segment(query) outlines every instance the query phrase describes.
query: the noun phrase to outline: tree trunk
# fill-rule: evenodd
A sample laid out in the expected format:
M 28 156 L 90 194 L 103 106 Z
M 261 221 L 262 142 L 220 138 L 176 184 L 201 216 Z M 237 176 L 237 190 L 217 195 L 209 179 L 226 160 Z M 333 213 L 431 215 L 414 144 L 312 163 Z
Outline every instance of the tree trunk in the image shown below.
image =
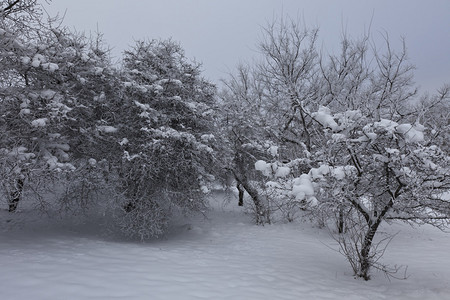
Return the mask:
M 366 281 L 370 279 L 370 277 L 369 272 L 372 265 L 370 254 L 371 246 L 372 248 L 373 239 L 375 235 L 379 225 L 381 222 L 378 221 L 371 225 L 370 225 L 368 230 L 365 235 L 364 241 L 360 254 L 360 271 L 358 275 L 358 276 L 363 278 Z
M 9 201 L 8 199 L 9 210 L 7 211 L 11 212 L 15 212 L 16 210 L 22 195 L 24 186 L 24 179 L 22 178 L 18 178 L 15 183 L 13 191 L 11 191 Z
M 234 160 L 235 168 L 231 170 L 237 182 L 237 185 L 240 185 L 250 196 L 255 206 L 256 212 L 256 224 L 263 224 L 268 220 L 265 220 L 266 214 L 262 203 L 257 190 L 253 188 L 249 182 L 246 174 L 247 170 L 243 159 L 243 155 L 242 151 L 238 145 L 236 152 Z
M 252 187 L 248 181 L 245 175 L 239 176 L 239 175 L 235 173 L 235 177 L 239 185 L 249 194 L 253 201 L 255 206 L 257 218 L 256 221 L 257 224 L 264 224 L 265 221 L 264 218 L 266 214 L 262 204 L 257 190 Z
M 240 183 L 238 182 L 236 186 L 238 190 L 239 194 L 238 199 L 238 206 L 243 206 L 244 189 Z
M 345 224 L 343 208 L 342 205 L 339 209 L 338 224 L 338 233 L 340 234 L 344 233 L 344 228 Z

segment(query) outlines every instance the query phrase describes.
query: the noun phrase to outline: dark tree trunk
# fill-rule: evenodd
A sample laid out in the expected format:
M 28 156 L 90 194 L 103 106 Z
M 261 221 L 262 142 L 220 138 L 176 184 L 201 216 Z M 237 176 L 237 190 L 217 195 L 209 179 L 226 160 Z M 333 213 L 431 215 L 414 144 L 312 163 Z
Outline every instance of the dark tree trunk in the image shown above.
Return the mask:
M 344 229 L 345 223 L 344 216 L 343 207 L 341 207 L 339 208 L 338 225 L 338 233 L 340 234 L 344 233 Z
M 240 183 L 237 183 L 236 187 L 237 187 L 239 193 L 238 200 L 238 206 L 243 206 L 244 190 L 244 189 Z
M 361 251 L 360 274 L 357 275 L 367 281 L 370 279 L 369 271 L 372 264 L 370 260 L 370 250 L 372 246 L 373 240 L 379 224 L 379 222 L 378 222 L 369 227 L 369 228 L 365 236 Z
M 24 179 L 22 178 L 18 178 L 20 179 L 17 179 L 14 186 L 14 190 L 11 192 L 9 201 L 8 202 L 9 208 L 9 212 L 15 212 L 16 210 L 22 195 L 23 191 L 24 183 Z
M 238 183 L 250 196 L 255 206 L 257 217 L 256 223 L 259 224 L 264 224 L 265 221 L 264 218 L 266 215 L 257 190 L 252 187 L 248 181 L 245 175 L 241 176 L 240 176 L 235 173 L 235 177 Z
M 360 266 L 360 274 L 357 274 L 365 280 L 370 280 L 369 272 L 371 265 L 372 267 L 372 263 L 370 260 L 370 250 L 372 246 L 373 240 L 379 226 L 387 213 L 392 207 L 394 202 L 393 196 L 388 203 L 388 204 L 384 206 L 383 210 L 378 214 L 376 219 L 373 223 L 369 218 L 366 219 L 369 227 L 364 239 L 364 242 L 360 253 L 361 257 Z
M 238 185 L 249 194 L 255 206 L 256 212 L 256 224 L 264 224 L 267 220 L 267 216 L 262 203 L 257 189 L 253 188 L 248 179 L 247 174 L 248 171 L 243 157 L 244 153 L 240 148 L 238 145 L 236 151 L 234 161 L 236 167 L 230 171 L 232 171 Z

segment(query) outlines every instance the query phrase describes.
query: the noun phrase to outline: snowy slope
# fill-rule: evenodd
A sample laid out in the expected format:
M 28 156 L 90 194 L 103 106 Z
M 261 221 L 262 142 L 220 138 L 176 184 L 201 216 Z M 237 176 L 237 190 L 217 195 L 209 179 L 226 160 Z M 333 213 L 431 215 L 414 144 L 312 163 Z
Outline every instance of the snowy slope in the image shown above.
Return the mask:
M 281 224 L 262 227 L 253 225 L 250 218 L 237 207 L 235 201 L 228 204 L 221 193 L 213 200 L 213 209 L 206 219 L 199 217 L 187 224 L 176 226 L 166 238 L 146 243 L 133 242 L 105 235 L 92 224 L 73 226 L 59 223 L 59 229 L 38 219 L 25 226 L 12 226 L 15 216 L 11 217 L 1 211 L 0 220 L 3 229 L 0 233 L 0 299 L 10 300 L 21 299 L 224 299 L 450 299 L 450 236 L 427 226 L 416 230 L 404 225 L 397 225 L 392 230 L 401 231 L 391 244 L 384 258 L 384 262 L 392 264 L 408 264 L 408 280 L 388 280 L 380 273 L 374 275 L 370 282 L 353 279 L 350 268 L 344 258 L 334 250 L 337 246 L 326 231 L 312 227 L 307 223 Z

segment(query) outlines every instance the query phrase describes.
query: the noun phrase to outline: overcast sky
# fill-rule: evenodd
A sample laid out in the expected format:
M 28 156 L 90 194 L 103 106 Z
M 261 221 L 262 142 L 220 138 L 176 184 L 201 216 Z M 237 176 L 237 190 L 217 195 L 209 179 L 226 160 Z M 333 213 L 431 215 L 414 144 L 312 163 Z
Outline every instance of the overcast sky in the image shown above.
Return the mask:
M 263 25 L 277 16 L 288 15 L 295 18 L 300 17 L 309 27 L 318 26 L 320 30 L 320 45 L 331 52 L 338 47 L 339 36 L 344 28 L 352 36 L 359 36 L 370 27 L 374 37 L 384 31 L 388 32 L 394 46 L 399 47 L 400 37 L 405 37 L 411 62 L 417 67 L 415 81 L 425 90 L 433 91 L 445 83 L 450 83 L 450 0 L 323 0 L 126 0 L 52 0 L 50 6 L 44 5 L 51 16 L 58 12 L 65 13 L 64 24 L 79 31 L 94 32 L 98 29 L 103 34 L 107 43 L 114 48 L 113 53 L 118 59 L 123 50 L 134 44 L 134 40 L 148 38 L 172 38 L 181 43 L 186 52 L 187 56 L 203 63 L 204 76 L 215 82 L 227 76 L 227 72 L 232 72 L 239 61 L 247 61 L 256 56 L 256 45 Z

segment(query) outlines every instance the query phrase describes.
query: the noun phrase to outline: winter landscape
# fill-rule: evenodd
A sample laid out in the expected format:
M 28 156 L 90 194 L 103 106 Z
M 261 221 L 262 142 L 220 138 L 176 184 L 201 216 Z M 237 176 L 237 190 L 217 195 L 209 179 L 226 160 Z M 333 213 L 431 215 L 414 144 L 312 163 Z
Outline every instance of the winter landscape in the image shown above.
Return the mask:
M 3 0 L 0 7 L 0 299 L 382 299 L 450 299 L 450 155 L 450 84 L 444 82 L 436 91 L 422 91 L 414 81 L 415 68 L 408 55 L 407 39 L 392 40 L 388 32 L 364 31 L 356 38 L 343 31 L 336 51 L 323 51 L 319 29 L 284 13 L 263 24 L 254 59 L 242 62 L 219 83 L 206 79 L 202 65 L 186 56 L 183 45 L 172 39 L 138 39 L 115 59 L 101 32 L 88 35 L 64 26 L 64 19 L 50 15 L 39 0 Z

